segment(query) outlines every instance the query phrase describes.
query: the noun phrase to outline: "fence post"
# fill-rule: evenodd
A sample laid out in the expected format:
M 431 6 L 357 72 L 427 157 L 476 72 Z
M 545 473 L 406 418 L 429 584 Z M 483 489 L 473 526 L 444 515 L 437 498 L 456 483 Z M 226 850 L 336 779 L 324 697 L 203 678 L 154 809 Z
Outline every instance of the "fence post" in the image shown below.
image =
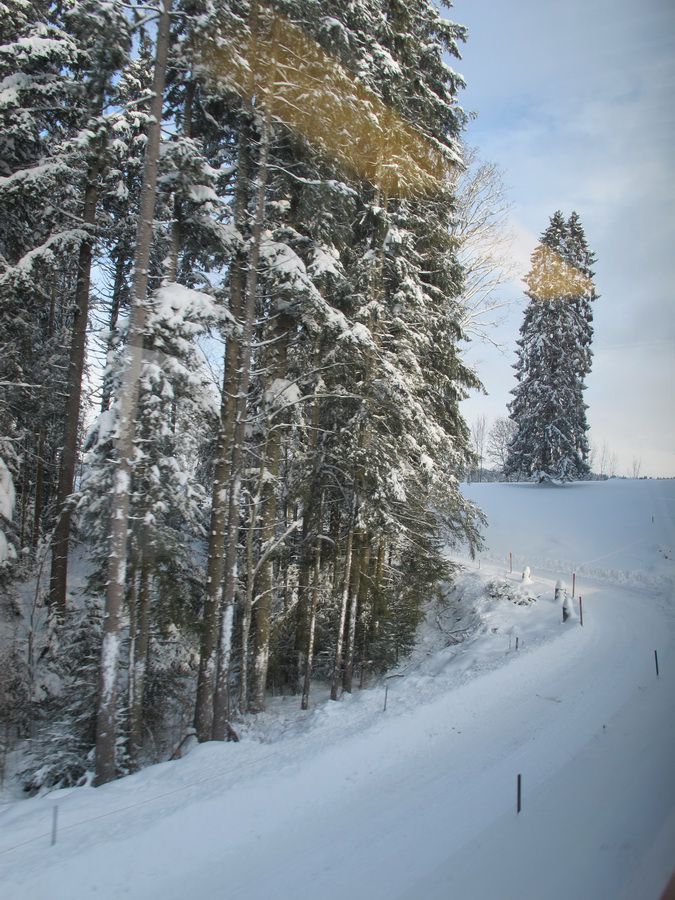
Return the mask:
M 383 711 L 386 711 L 387 707 L 388 689 L 388 684 L 389 683 L 385 684 L 385 695 L 384 702 Z
M 575 590 L 576 574 L 574 571 L 572 574 L 572 598 L 576 597 L 575 596 Z
M 580 621 L 580 625 L 583 626 L 583 611 L 582 598 L 580 595 L 579 600 L 579 605 Z
M 52 821 L 51 842 L 51 846 L 55 846 L 57 836 L 58 814 L 58 805 L 53 806 Z
M 510 567 L 509 570 L 511 574 L 513 570 L 513 565 L 512 552 L 509 552 L 509 565 Z
M 656 676 L 659 677 L 659 672 L 658 657 L 657 650 L 654 650 L 655 663 L 656 669 Z
M 522 803 L 522 775 L 518 773 L 517 778 L 517 813 L 521 813 Z

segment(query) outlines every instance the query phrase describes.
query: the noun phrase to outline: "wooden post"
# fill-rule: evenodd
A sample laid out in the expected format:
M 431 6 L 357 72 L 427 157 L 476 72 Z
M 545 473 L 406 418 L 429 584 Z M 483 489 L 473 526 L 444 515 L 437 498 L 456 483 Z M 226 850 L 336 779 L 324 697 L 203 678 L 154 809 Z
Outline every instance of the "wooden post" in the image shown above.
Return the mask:
M 522 775 L 518 773 L 517 778 L 517 813 L 520 813 L 522 808 Z
M 52 820 L 51 842 L 51 846 L 55 846 L 57 836 L 58 814 L 58 805 L 55 805 L 53 809 Z
M 519 638 L 520 637 L 516 636 L 516 641 L 515 646 L 516 652 L 519 648 Z
M 511 574 L 513 570 L 513 565 L 512 552 L 509 552 L 509 565 L 510 567 L 509 570 Z
M 579 600 L 579 607 L 580 621 L 580 625 L 583 626 L 583 611 L 582 598 L 580 595 Z
M 575 588 L 576 574 L 574 571 L 572 574 L 572 598 L 576 597 L 575 596 Z
M 654 650 L 655 663 L 656 669 L 656 676 L 659 677 L 658 655 L 656 650 Z
M 387 706 L 388 688 L 388 682 L 385 686 L 385 695 L 384 702 L 383 711 L 386 711 Z

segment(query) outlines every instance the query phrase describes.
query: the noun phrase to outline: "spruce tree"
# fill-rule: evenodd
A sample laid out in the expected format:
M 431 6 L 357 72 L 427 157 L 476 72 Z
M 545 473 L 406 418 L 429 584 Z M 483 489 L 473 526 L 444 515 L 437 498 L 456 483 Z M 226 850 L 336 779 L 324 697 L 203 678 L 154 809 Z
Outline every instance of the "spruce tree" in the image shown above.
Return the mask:
M 583 396 L 585 379 L 591 369 L 592 303 L 596 298 L 591 267 L 594 257 L 588 248 L 582 226 L 576 212 L 566 221 L 559 211 L 554 214 L 532 257 L 532 265 L 526 279 L 529 302 L 520 331 L 516 368 L 518 384 L 512 392 L 514 398 L 509 406 L 510 415 L 516 426 L 505 467 L 505 475 L 522 479 L 567 481 L 582 478 L 589 473 L 586 407 Z

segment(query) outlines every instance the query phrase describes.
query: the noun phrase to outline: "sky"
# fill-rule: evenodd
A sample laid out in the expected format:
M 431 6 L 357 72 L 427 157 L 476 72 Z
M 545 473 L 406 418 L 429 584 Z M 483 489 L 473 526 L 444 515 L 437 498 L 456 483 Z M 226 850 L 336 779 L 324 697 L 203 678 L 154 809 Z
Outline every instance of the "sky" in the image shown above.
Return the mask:
M 527 272 L 531 253 L 555 210 L 579 213 L 590 245 L 597 257 L 595 284 L 600 297 L 595 304 L 594 366 L 586 390 L 591 441 L 599 450 L 604 443 L 617 460 L 616 474 L 630 474 L 636 459 L 643 475 L 675 476 L 675 6 L 672 0 L 568 0 L 455 0 L 452 10 L 443 13 L 470 29 L 462 60 L 452 64 L 468 81 L 461 104 L 476 116 L 469 125 L 467 143 L 477 147 L 481 158 L 499 165 L 512 206 L 509 225 L 514 237 L 511 252 L 520 278 Z M 475 341 L 466 355 L 483 380 L 489 396 L 473 395 L 463 406 L 469 423 L 484 414 L 489 422 L 505 414 L 514 381 L 515 343 L 525 304 L 521 281 L 505 286 L 503 295 L 513 301 L 493 335 L 503 350 Z

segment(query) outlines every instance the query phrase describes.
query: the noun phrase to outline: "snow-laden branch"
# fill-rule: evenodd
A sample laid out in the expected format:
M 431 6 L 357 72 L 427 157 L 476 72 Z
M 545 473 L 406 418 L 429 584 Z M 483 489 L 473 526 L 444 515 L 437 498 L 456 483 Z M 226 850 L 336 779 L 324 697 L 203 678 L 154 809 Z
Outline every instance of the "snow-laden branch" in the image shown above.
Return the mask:
M 281 536 L 268 547 L 265 549 L 253 570 L 253 576 L 255 577 L 261 568 L 269 559 L 279 546 L 284 543 L 287 538 L 301 527 L 302 523 L 302 519 L 298 519 L 291 523 Z

